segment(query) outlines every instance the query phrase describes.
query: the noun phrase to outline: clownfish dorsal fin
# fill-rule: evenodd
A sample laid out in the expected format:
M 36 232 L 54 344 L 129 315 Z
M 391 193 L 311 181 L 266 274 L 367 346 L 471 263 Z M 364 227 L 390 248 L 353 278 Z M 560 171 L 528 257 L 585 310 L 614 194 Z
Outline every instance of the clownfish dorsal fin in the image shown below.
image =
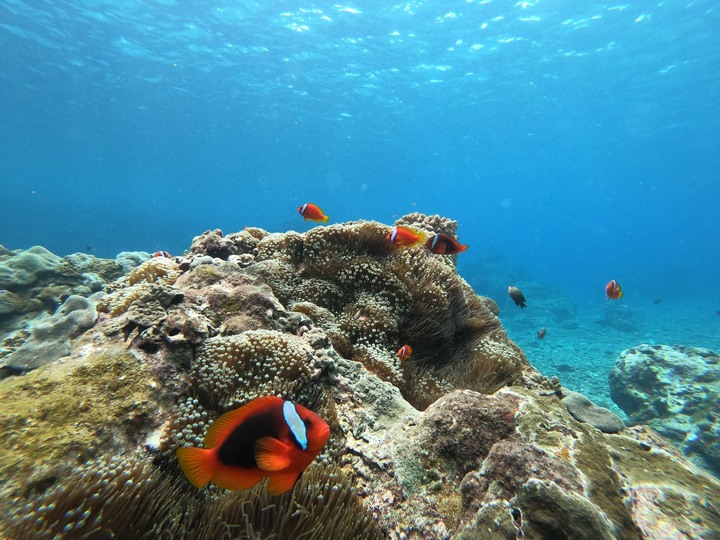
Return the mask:
M 293 463 L 289 454 L 290 447 L 276 438 L 270 437 L 262 437 L 255 442 L 255 460 L 259 468 L 266 471 L 281 471 L 288 468 Z
M 238 409 L 228 412 L 218 417 L 208 429 L 203 442 L 205 448 L 213 448 L 219 446 L 231 432 L 249 417 L 262 410 L 277 406 L 281 406 L 284 400 L 275 396 L 265 396 L 253 400 Z
M 272 495 L 279 495 L 291 489 L 295 485 L 300 473 L 296 472 L 292 472 L 290 473 L 278 473 L 270 475 L 267 486 L 267 491 Z

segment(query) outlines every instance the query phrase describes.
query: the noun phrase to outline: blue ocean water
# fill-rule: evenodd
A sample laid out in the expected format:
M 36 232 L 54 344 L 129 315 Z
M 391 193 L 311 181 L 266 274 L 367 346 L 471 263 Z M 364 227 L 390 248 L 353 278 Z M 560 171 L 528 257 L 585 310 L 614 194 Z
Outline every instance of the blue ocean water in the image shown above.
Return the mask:
M 616 278 L 627 292 L 623 301 L 638 313 L 648 313 L 640 335 L 623 338 L 589 323 L 590 333 L 616 353 L 643 338 L 720 348 L 720 212 L 720 45 L 720 9 L 713 0 L 644 2 L 504 1 L 314 2 L 227 0 L 4 0 L 0 6 L 0 167 L 2 212 L 0 242 L 12 250 L 40 244 L 61 255 L 81 250 L 109 258 L 122 250 L 183 252 L 194 236 L 214 227 L 230 233 L 250 224 L 274 231 L 308 229 L 295 210 L 303 202 L 317 202 L 335 222 L 363 218 L 389 223 L 412 210 L 457 219 L 460 239 L 472 247 L 460 257 L 459 272 L 483 294 L 499 299 L 511 337 L 533 349 L 534 331 L 514 330 L 514 308 L 504 294 L 508 284 L 523 278 L 558 290 L 592 320 L 605 307 L 604 284 Z M 488 260 L 507 260 L 514 271 L 486 280 Z

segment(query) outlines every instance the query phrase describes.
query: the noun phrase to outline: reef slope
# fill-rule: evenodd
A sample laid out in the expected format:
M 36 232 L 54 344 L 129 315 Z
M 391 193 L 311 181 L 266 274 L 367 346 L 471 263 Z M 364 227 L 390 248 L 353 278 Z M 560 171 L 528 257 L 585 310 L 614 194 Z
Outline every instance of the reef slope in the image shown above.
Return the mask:
M 127 268 L 96 297 L 97 317 L 91 329 L 67 334 L 68 348 L 39 360 L 34 370 L 20 358 L 21 373 L 0 381 L 2 535 L 9 538 L 52 538 L 56 535 L 197 538 L 478 538 L 710 538 L 720 530 L 720 517 L 712 502 L 720 499 L 719 482 L 686 460 L 650 428 L 611 426 L 618 433 L 604 433 L 568 413 L 559 381 L 542 378 L 503 330 L 494 301 L 476 295 L 456 271 L 453 257 L 434 256 L 421 247 L 397 251 L 384 240 L 391 227 L 373 222 L 356 222 L 281 234 L 251 228 L 229 235 L 211 230 L 196 238 L 185 257 L 151 259 Z M 199 443 L 213 418 L 255 397 L 270 394 L 294 400 L 316 410 L 331 425 L 331 441 L 291 492 L 272 498 L 261 485 L 244 492 L 192 488 L 180 474 L 174 454 L 178 446 Z M 454 234 L 454 221 L 414 213 L 400 221 L 430 231 Z M 411 343 L 416 353 L 404 363 L 394 353 L 400 344 Z M 22 356 L 22 335 L 7 354 Z

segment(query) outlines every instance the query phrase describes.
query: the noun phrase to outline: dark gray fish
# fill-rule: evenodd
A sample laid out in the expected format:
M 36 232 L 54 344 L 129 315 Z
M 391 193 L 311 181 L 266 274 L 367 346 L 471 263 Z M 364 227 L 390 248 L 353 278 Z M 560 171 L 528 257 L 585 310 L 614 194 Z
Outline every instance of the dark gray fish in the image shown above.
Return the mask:
M 526 308 L 526 300 L 522 292 L 517 287 L 513 286 L 508 286 L 508 293 L 510 297 L 511 297 L 515 304 L 521 308 Z

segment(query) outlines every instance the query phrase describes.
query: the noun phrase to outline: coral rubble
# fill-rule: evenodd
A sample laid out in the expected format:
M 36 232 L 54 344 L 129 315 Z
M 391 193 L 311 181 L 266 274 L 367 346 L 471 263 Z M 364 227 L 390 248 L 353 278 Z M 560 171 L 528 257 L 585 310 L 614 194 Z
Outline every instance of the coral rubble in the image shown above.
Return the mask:
M 660 437 L 643 427 L 625 428 L 614 417 L 537 373 L 503 330 L 494 301 L 478 296 L 456 272 L 454 256 L 433 255 L 422 247 L 398 249 L 385 240 L 390 226 L 362 221 L 316 228 L 304 233 L 271 233 L 251 227 L 226 236 L 216 229 L 196 237 L 186 255 L 175 258 L 117 258 L 117 274 L 91 302 L 97 302 L 97 316 L 58 332 L 63 349 L 37 347 L 37 369 L 18 370 L 0 382 L 0 429 L 4 435 L 0 463 L 0 534 L 10 538 L 97 537 L 248 538 L 454 538 L 654 538 L 707 536 L 720 528 L 720 515 L 704 501 L 720 500 L 720 483 L 688 462 Z M 248 491 L 228 492 L 212 486 L 197 491 L 181 476 L 174 453 L 179 446 L 200 445 L 209 426 L 221 414 L 261 395 L 278 395 L 312 408 L 330 424 L 332 439 L 290 492 L 273 498 L 261 484 Z M 454 236 L 457 224 L 444 218 L 411 213 L 397 223 Z M 63 261 L 36 250 L 31 255 L 47 259 L 47 265 L 6 262 L 18 254 L 0 252 L 6 273 L 30 266 L 42 278 Z M 0 312 L 14 316 L 26 293 L 17 288 L 0 297 Z M 414 354 L 402 363 L 394 352 L 402 343 L 412 344 Z M 19 342 L 15 352 L 31 346 L 38 333 Z M 58 326 L 73 309 L 56 312 Z M 81 302 L 68 294 L 62 302 Z

